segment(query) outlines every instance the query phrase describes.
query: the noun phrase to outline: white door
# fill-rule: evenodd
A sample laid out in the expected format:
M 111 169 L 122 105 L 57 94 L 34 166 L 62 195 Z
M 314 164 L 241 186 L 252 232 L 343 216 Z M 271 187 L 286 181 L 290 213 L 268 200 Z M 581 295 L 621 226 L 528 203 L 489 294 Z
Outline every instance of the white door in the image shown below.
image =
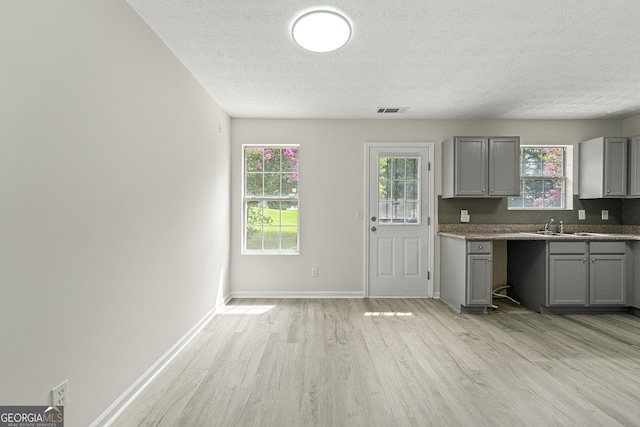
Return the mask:
M 430 153 L 433 149 L 432 144 L 408 144 L 368 145 L 367 192 L 368 214 L 366 218 L 368 239 L 367 274 L 368 281 L 367 295 L 371 297 L 423 297 L 432 296 L 432 287 L 429 267 L 432 263 L 431 258 L 431 227 L 429 219 L 431 212 Z

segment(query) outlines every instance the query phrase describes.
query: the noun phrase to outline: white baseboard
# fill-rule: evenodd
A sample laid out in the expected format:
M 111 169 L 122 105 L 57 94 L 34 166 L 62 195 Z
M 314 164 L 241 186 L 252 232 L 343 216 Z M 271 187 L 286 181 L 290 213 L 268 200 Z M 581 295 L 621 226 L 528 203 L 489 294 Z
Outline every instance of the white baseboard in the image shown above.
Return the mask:
M 433 299 L 440 299 L 440 292 L 434 292 L 433 295 Z
M 364 292 L 269 292 L 238 291 L 231 293 L 231 297 L 239 299 L 248 298 L 364 298 Z
M 110 406 L 89 426 L 92 427 L 109 427 L 117 418 L 154 379 L 191 341 L 209 322 L 217 313 L 221 307 L 231 299 L 231 294 L 224 297 L 224 303 L 212 309 L 159 359 L 140 377 Z

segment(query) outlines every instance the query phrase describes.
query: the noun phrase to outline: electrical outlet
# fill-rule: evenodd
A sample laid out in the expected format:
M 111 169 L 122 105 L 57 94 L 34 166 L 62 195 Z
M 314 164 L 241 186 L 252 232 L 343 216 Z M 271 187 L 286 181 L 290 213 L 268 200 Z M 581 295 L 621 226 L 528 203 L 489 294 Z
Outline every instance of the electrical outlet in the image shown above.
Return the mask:
M 467 210 L 461 210 L 460 213 L 460 222 L 466 223 L 470 222 L 470 218 L 469 211 Z
M 609 214 L 608 210 L 601 210 L 601 216 L 602 220 L 608 220 L 609 218 Z
M 313 267 L 311 270 L 311 276 L 314 277 L 318 277 L 318 269 L 317 267 Z
M 68 380 L 65 381 L 51 390 L 51 405 L 56 406 L 63 406 L 67 405 L 68 401 Z

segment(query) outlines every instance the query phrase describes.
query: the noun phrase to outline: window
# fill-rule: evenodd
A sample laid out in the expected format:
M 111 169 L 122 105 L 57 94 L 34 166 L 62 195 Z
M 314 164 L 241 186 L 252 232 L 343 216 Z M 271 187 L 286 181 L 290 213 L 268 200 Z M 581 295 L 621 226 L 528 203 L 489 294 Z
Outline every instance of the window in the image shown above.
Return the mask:
M 378 184 L 379 188 L 378 195 L 378 212 L 380 224 L 419 224 L 420 217 L 420 157 L 379 157 L 378 162 Z
M 243 253 L 299 253 L 299 214 L 298 191 L 299 171 L 298 167 L 299 145 L 243 145 Z
M 522 146 L 520 157 L 520 197 L 509 197 L 508 204 L 508 209 L 570 209 L 572 200 L 571 179 L 572 171 L 570 159 L 572 158 L 571 147 L 559 146 Z

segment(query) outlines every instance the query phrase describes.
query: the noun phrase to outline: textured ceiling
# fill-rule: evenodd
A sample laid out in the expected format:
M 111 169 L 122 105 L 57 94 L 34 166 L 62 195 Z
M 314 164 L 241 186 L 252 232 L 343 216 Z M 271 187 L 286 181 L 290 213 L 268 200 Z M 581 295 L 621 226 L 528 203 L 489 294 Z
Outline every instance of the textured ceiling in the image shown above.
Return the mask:
M 512 119 L 543 119 L 624 118 L 640 113 L 640 0 L 338 0 L 331 3 L 333 9 L 345 13 L 353 23 L 352 41 L 334 53 L 316 54 L 301 50 L 290 38 L 290 26 L 296 17 L 322 3 L 298 0 L 127 0 L 131 5 L 211 94 L 230 116 L 241 118 L 377 118 L 377 107 L 411 107 L 402 115 L 383 115 L 387 118 L 472 119 L 489 118 Z

